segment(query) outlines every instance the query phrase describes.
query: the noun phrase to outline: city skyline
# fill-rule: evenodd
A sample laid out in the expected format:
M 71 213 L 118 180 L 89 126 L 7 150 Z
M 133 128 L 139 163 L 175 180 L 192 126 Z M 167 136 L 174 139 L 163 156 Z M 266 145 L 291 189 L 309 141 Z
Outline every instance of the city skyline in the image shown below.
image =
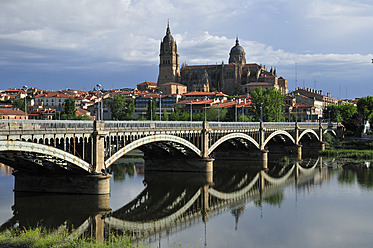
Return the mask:
M 269 1 L 202 1 L 174 1 L 160 0 L 149 2 L 141 0 L 137 1 L 91 1 L 87 2 L 65 1 L 57 3 L 36 0 L 32 1 L 3 1 L 0 5 L 3 10 L 0 14 L 0 19 L 3 24 L 0 30 L 0 89 L 15 87 L 20 88 L 25 84 L 31 87 L 54 90 L 68 88 L 90 90 L 99 82 L 104 89 L 134 87 L 144 81 L 157 82 L 159 59 L 159 47 L 169 18 L 172 33 L 177 43 L 181 63 L 185 62 L 189 65 L 227 63 L 230 49 L 238 35 L 241 46 L 245 49 L 247 63 L 265 64 L 267 68 L 276 67 L 278 75 L 287 79 L 289 90 L 301 87 L 320 89 L 338 98 L 353 98 L 369 95 L 373 90 L 372 63 L 372 53 L 370 49 L 373 15 L 373 4 L 366 0 L 355 1 L 345 0 L 335 4 L 332 0 L 318 1 L 296 1 L 284 0 L 275 2 Z

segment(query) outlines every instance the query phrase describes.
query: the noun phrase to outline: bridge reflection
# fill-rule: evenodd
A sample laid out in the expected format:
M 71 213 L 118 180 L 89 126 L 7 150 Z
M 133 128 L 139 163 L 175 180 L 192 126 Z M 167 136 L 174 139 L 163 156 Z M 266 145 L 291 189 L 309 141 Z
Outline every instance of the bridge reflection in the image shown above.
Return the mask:
M 187 173 L 172 173 L 146 172 L 144 179 L 145 188 L 137 197 L 122 207 L 114 211 L 109 208 L 109 195 L 96 196 L 50 195 L 30 195 L 15 193 L 15 203 L 12 208 L 14 216 L 0 227 L 1 229 L 20 226 L 43 226 L 57 231 L 66 230 L 74 230 L 71 235 L 75 237 L 82 235 L 95 237 L 99 239 L 109 238 L 112 233 L 130 235 L 134 241 L 146 240 L 151 243 L 156 241 L 163 237 L 183 230 L 221 214 L 227 212 L 233 213 L 236 223 L 245 206 L 249 201 L 259 206 L 264 202 L 275 204 L 281 204 L 281 197 L 277 197 L 284 189 L 285 185 L 294 184 L 298 187 L 306 187 L 322 181 L 329 176 L 327 169 L 320 160 L 305 160 L 298 162 L 274 166 L 270 165 L 267 170 L 259 169 L 263 166 L 247 166 L 247 162 L 223 162 L 215 161 L 215 174 Z

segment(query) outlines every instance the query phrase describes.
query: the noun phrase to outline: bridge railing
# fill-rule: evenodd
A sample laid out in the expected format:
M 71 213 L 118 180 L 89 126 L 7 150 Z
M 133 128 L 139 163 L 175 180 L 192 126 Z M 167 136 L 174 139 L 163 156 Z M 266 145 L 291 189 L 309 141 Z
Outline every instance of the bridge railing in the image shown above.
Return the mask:
M 259 129 L 260 127 L 260 123 L 258 122 L 209 122 L 209 128 L 242 128 Z
M 64 129 L 69 130 L 76 129 L 88 130 L 93 131 L 93 121 L 86 121 L 64 120 L 0 120 L 0 131 L 16 131 L 14 130 L 21 131 L 54 130 L 58 129 L 59 130 Z
M 199 121 L 187 122 L 189 121 L 105 121 L 105 130 L 126 129 L 140 129 L 144 128 L 155 129 L 202 129 L 203 125 L 203 122 Z
M 0 131 L 11 130 L 41 130 L 70 129 L 83 129 L 89 131 L 93 131 L 93 121 L 60 120 L 0 120 Z M 111 130 L 114 129 L 139 129 L 143 128 L 164 129 L 202 129 L 203 125 L 203 121 L 192 121 L 194 122 L 186 121 L 105 121 L 105 129 Z M 258 129 L 260 126 L 260 122 L 209 122 L 209 128 L 241 128 Z M 273 122 L 265 122 L 263 127 L 276 129 L 287 128 L 295 128 L 295 122 L 283 122 L 279 123 Z M 300 128 L 313 128 L 318 127 L 319 123 L 317 122 L 299 122 L 298 124 Z M 337 123 L 322 123 L 323 128 L 337 127 Z

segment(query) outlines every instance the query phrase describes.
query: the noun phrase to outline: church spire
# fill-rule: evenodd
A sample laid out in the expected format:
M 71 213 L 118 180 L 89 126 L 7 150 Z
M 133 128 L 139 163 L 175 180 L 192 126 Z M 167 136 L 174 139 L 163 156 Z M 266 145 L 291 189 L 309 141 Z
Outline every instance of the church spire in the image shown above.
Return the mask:
M 168 18 L 167 26 L 166 35 L 169 35 L 171 33 L 170 30 L 169 24 L 169 20 Z

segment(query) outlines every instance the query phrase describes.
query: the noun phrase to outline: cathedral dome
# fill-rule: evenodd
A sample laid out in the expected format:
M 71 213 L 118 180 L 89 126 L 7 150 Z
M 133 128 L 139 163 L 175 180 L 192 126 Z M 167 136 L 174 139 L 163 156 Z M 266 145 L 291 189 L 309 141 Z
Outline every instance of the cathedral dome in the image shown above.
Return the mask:
M 230 52 L 233 53 L 241 52 L 245 53 L 245 52 L 242 46 L 239 45 L 239 41 L 237 37 L 236 40 L 236 45 L 233 47 L 232 47 Z
M 239 45 L 239 41 L 237 37 L 235 46 L 231 48 L 230 52 L 229 63 L 239 63 L 242 65 L 246 64 L 245 53 L 244 48 Z

